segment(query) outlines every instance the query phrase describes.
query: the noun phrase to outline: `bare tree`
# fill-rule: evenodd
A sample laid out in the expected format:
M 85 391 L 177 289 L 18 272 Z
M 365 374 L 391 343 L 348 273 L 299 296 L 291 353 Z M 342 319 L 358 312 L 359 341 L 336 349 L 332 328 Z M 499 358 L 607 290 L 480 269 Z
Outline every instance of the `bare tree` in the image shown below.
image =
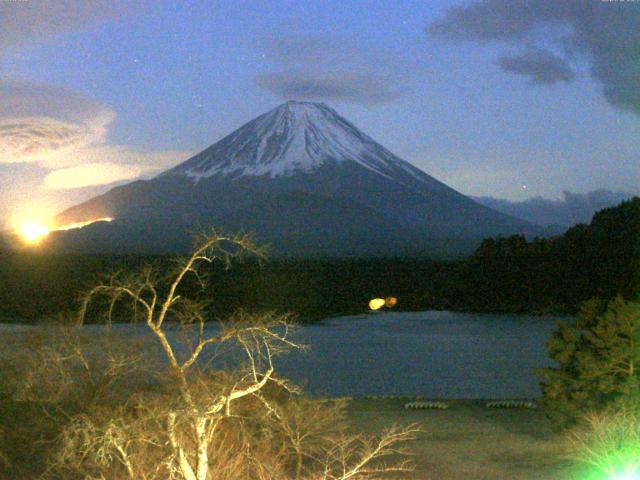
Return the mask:
M 395 446 L 416 437 L 415 427 L 388 430 L 378 441 L 346 434 L 341 426 L 328 427 L 334 415 L 340 418 L 341 408 L 328 408 L 302 399 L 297 389 L 275 373 L 274 358 L 285 351 L 304 348 L 291 338 L 292 327 L 287 315 L 238 313 L 214 331 L 205 327 L 205 310 L 203 304 L 182 296 L 180 288 L 188 275 L 205 284 L 201 268 L 218 260 L 228 264 L 231 258 L 244 253 L 264 256 L 246 236 L 232 237 L 213 233 L 202 237 L 191 255 L 178 263 L 164 284 L 151 267 L 136 275 L 114 274 L 105 282 L 90 290 L 84 298 L 78 323 L 82 325 L 97 297 L 106 298 L 105 310 L 109 321 L 124 300 L 132 307 L 134 317 L 142 320 L 159 345 L 170 374 L 170 387 L 163 393 L 147 396 L 134 395 L 123 405 L 105 415 L 80 415 L 64 429 L 61 439 L 62 445 L 48 473 L 65 472 L 66 478 L 103 478 L 116 467 L 121 478 L 139 479 L 156 478 L 191 480 L 211 480 L 214 465 L 216 479 L 233 478 L 277 479 L 282 478 L 337 480 L 379 478 L 386 473 L 410 471 L 410 465 L 395 456 L 405 454 Z M 188 347 L 181 347 L 168 323 L 179 322 Z M 223 355 L 237 364 L 231 371 L 209 364 Z M 396 462 L 388 465 L 377 462 L 388 457 Z
M 4 445 L 4 461 L 0 460 L 0 478 L 37 478 L 47 465 L 50 454 L 56 451 L 64 433 L 83 418 L 112 415 L 119 405 L 126 403 L 134 384 L 137 391 L 141 391 L 144 384 L 148 383 L 153 370 L 146 367 L 146 354 L 150 346 L 148 341 L 143 346 L 138 339 L 119 335 L 106 330 L 97 335 L 95 329 L 80 329 L 53 323 L 30 328 L 12 335 L 0 358 L 0 403 L 0 430 L 4 430 L 4 439 L 0 434 L 0 450 Z

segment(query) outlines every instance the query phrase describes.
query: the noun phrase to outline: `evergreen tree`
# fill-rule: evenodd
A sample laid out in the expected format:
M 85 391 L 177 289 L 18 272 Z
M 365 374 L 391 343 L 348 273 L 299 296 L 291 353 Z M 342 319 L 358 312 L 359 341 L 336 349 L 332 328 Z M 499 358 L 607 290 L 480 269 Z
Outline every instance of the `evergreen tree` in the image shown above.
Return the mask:
M 617 403 L 626 404 L 638 399 L 640 356 L 640 303 L 625 301 L 620 295 L 607 304 L 595 298 L 583 304 L 575 326 L 561 322 L 546 345 L 551 357 L 558 365 L 542 369 L 538 372 L 542 379 L 543 404 L 549 417 L 559 427 L 568 427 L 586 413 L 592 411 L 598 412 Z

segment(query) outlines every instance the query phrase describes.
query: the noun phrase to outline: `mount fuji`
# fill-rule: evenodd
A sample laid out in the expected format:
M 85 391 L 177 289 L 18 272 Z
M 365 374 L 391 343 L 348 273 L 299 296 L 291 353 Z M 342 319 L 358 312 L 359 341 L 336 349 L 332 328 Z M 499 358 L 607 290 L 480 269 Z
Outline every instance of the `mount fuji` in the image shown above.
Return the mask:
M 115 221 L 96 224 L 77 230 L 56 233 L 48 242 L 56 251 L 70 251 L 152 253 L 182 251 L 190 245 L 189 232 L 199 227 L 215 226 L 231 232 L 241 230 L 255 233 L 259 243 L 269 243 L 276 255 L 298 257 L 339 256 L 414 255 L 427 254 L 434 246 L 463 241 L 476 242 L 487 236 L 518 233 L 537 235 L 544 233 L 536 226 L 485 207 L 444 184 L 390 152 L 323 103 L 290 101 L 256 118 L 187 161 L 149 180 L 140 180 L 118 187 L 63 212 L 55 218 L 59 225 L 83 222 L 102 217 L 112 217 Z

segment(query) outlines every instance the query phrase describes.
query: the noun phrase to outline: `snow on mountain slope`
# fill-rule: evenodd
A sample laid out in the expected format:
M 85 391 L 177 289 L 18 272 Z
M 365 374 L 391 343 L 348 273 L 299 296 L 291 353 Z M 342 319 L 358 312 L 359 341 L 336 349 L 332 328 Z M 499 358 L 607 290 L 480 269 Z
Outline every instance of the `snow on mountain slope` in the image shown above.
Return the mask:
M 385 149 L 323 103 L 289 101 L 253 120 L 209 148 L 164 175 L 183 174 L 197 180 L 217 175 L 234 176 L 267 176 L 272 178 L 289 176 L 299 173 L 309 173 L 329 160 L 339 162 L 352 161 L 374 172 L 391 179 L 394 171 L 400 170 L 419 180 L 424 180 L 424 173 Z
M 290 101 L 254 119 L 192 158 L 152 179 L 122 185 L 63 212 L 55 218 L 60 225 L 106 216 L 116 218 L 105 228 L 87 228 L 69 235 L 58 235 L 59 251 L 109 251 L 164 252 L 185 250 L 190 244 L 190 232 L 201 227 L 214 226 L 229 230 L 254 232 L 258 241 L 271 243 L 278 254 L 304 256 L 375 255 L 423 254 L 436 239 L 463 239 L 471 245 L 488 236 L 517 233 L 540 235 L 538 227 L 483 206 L 394 155 L 324 104 Z

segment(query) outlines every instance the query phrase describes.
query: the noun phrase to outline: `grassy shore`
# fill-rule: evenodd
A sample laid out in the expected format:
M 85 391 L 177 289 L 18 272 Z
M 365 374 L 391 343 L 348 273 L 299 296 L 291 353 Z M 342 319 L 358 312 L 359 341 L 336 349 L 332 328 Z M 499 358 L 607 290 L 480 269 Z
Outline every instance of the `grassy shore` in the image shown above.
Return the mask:
M 377 434 L 394 424 L 417 424 L 422 431 L 418 439 L 407 446 L 415 455 L 416 470 L 409 478 L 420 480 L 434 479 L 441 480 L 563 480 L 588 479 L 584 472 L 580 472 L 563 456 L 563 437 L 552 431 L 551 426 L 541 409 L 490 409 L 485 406 L 486 402 L 477 400 L 444 400 L 448 407 L 444 410 L 413 410 L 403 408 L 408 399 L 375 399 L 355 398 L 348 403 L 347 419 L 354 432 Z M 0 357 L 10 352 L 28 352 L 29 342 L 26 333 L 33 331 L 33 327 L 14 325 L 2 325 L 2 337 L 6 346 L 11 345 L 10 349 L 0 348 Z
M 563 456 L 563 442 L 561 436 L 553 432 L 541 409 L 487 409 L 484 401 L 464 400 L 447 401 L 449 408 L 445 410 L 408 410 L 403 407 L 407 400 L 397 399 L 353 399 L 348 406 L 348 418 L 354 430 L 369 433 L 377 433 L 392 424 L 416 423 L 423 431 L 419 438 L 408 447 L 415 453 L 416 472 L 411 477 L 417 480 L 485 480 L 568 480 L 585 477 L 578 474 L 576 467 Z

